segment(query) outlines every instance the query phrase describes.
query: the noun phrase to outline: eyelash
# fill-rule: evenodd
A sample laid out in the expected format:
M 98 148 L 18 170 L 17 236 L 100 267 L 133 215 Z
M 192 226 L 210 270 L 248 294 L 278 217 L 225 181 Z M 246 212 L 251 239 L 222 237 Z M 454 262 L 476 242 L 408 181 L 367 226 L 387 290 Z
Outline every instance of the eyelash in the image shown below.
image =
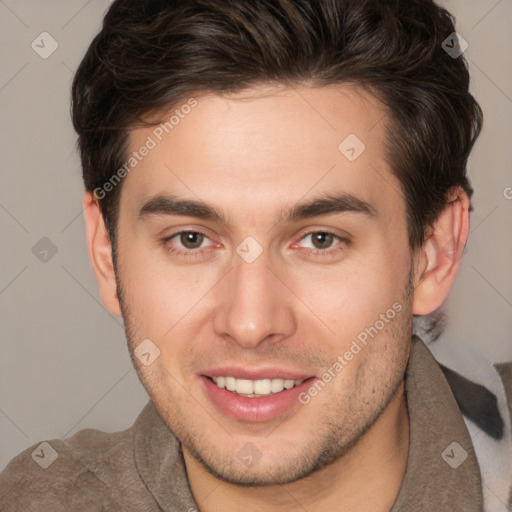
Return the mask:
M 172 239 L 186 233 L 199 234 L 209 239 L 208 235 L 202 231 L 192 230 L 181 230 L 161 240 L 167 250 L 177 256 L 188 258 L 194 258 L 202 255 L 204 251 L 210 249 L 210 248 L 184 250 L 176 249 L 172 248 L 169 243 Z M 341 237 L 333 232 L 325 230 L 317 230 L 315 231 L 311 231 L 303 235 L 300 239 L 300 241 L 309 236 L 320 233 L 322 234 L 331 235 L 340 241 L 341 245 L 348 246 L 350 245 L 350 240 Z M 342 251 L 343 248 L 336 247 L 323 250 L 321 249 L 308 249 L 308 255 L 319 256 L 330 256 Z

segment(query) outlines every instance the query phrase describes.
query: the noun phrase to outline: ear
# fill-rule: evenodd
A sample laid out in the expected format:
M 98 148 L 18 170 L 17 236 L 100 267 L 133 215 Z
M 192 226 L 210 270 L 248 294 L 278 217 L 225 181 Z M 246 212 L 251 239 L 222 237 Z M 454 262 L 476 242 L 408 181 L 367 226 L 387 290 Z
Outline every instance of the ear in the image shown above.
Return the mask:
M 413 315 L 428 315 L 440 307 L 446 298 L 453 284 L 459 269 L 462 256 L 469 233 L 469 199 L 461 187 L 456 187 L 449 193 L 449 200 L 428 233 L 425 241 L 417 256 L 415 278 L 415 287 L 413 305 Z
M 112 257 L 112 246 L 97 199 L 90 192 L 86 192 L 83 199 L 83 203 L 85 210 L 85 221 L 88 252 L 99 287 L 102 301 L 106 308 L 112 313 L 118 316 L 122 316 L 117 292 L 117 288 Z

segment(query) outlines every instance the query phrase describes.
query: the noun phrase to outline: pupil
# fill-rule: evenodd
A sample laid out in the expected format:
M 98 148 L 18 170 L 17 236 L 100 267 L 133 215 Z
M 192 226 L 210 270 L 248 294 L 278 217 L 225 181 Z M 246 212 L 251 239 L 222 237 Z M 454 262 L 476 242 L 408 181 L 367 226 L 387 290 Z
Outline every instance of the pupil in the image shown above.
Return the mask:
M 316 233 L 313 239 L 314 244 L 317 245 L 316 242 L 319 242 L 319 247 L 316 248 L 325 248 L 330 246 L 332 242 L 332 234 L 328 233 L 318 232 L 320 233 Z
M 202 240 L 201 236 L 202 237 L 203 235 L 199 233 L 188 232 L 186 233 L 182 233 L 180 238 L 183 245 L 188 248 L 195 248 L 200 247 Z

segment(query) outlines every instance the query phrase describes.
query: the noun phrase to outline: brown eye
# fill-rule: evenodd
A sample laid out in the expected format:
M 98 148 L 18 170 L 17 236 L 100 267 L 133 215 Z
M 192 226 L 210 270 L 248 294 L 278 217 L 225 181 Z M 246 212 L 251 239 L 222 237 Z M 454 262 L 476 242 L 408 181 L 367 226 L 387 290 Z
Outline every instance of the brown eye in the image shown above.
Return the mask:
M 317 249 L 327 249 L 331 247 L 335 237 L 332 233 L 324 232 L 317 232 L 312 234 L 312 240 L 313 246 Z
M 161 240 L 164 247 L 169 253 L 178 258 L 187 259 L 198 258 L 202 258 L 206 257 L 214 246 L 208 235 L 202 232 L 191 230 L 183 230 Z
M 204 240 L 204 236 L 202 233 L 189 231 L 187 232 L 182 232 L 180 235 L 180 241 L 183 246 L 188 249 L 196 249 L 201 247 L 201 245 Z
M 350 241 L 337 235 L 334 233 L 327 231 L 314 231 L 306 234 L 301 238 L 300 245 L 306 250 L 307 254 L 316 257 L 327 257 L 336 255 L 346 249 L 350 245 Z

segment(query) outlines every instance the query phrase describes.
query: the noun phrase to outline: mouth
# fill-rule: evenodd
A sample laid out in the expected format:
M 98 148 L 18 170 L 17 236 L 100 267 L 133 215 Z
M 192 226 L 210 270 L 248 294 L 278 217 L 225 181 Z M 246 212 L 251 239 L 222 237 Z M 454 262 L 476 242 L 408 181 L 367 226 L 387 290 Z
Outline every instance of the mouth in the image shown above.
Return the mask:
M 260 397 L 267 397 L 301 385 L 305 379 L 299 379 L 295 380 L 291 379 L 272 378 L 254 380 L 242 379 L 231 376 L 219 376 L 217 377 L 207 377 L 220 388 L 231 392 L 243 397 L 255 398 Z
M 240 371 L 232 370 L 235 375 L 226 369 L 207 373 L 215 373 L 215 375 L 197 374 L 199 382 L 206 396 L 218 412 L 233 419 L 255 423 L 259 423 L 277 419 L 285 414 L 290 414 L 302 407 L 299 396 L 308 389 L 317 378 L 310 376 L 277 371 L 259 372 Z

